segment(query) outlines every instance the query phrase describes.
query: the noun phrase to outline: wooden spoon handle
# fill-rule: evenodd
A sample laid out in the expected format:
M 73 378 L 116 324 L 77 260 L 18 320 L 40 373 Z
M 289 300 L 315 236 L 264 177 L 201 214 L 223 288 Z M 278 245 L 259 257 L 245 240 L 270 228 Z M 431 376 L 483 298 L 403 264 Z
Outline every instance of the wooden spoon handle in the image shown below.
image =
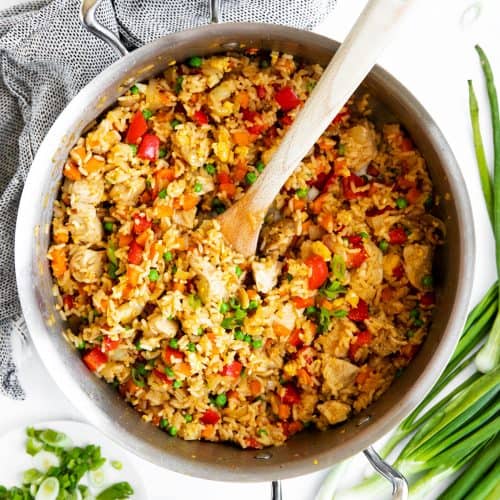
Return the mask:
M 326 68 L 321 78 L 263 172 L 258 179 L 245 195 L 238 203 L 246 204 L 246 208 L 259 218 L 260 214 L 265 214 L 282 187 L 298 165 L 341 109 L 374 65 L 381 52 L 391 39 L 393 31 L 403 14 L 414 0 L 371 0 L 361 14 L 347 37 Z

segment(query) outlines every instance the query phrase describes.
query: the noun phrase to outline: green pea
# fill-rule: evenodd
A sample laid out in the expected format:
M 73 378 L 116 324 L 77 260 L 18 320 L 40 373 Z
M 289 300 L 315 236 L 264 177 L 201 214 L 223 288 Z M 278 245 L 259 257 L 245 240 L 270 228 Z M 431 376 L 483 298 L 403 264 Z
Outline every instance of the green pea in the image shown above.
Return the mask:
M 152 111 L 148 109 L 144 109 L 142 112 L 143 115 L 146 120 L 150 119 L 153 115 L 153 113 Z
M 178 431 L 176 427 L 172 426 L 168 429 L 169 436 L 175 437 L 176 436 Z
M 252 341 L 251 344 L 253 348 L 257 349 L 262 347 L 263 343 L 262 339 L 256 339 Z
M 175 377 L 175 374 L 171 367 L 167 366 L 166 366 L 164 370 L 165 373 L 168 377 L 173 378 Z
M 202 187 L 201 183 L 197 182 L 196 182 L 194 186 L 194 192 L 196 193 L 200 193 L 202 191 Z
M 161 199 L 165 199 L 167 196 L 167 189 L 163 189 L 158 193 L 158 197 Z
M 297 197 L 301 199 L 305 199 L 306 198 L 309 191 L 307 188 L 299 188 L 301 189 L 297 189 L 295 193 Z
M 188 65 L 193 68 L 197 68 L 201 67 L 203 60 L 201 57 L 197 56 L 194 56 L 188 59 Z
M 173 257 L 173 255 L 171 251 L 166 251 L 163 255 L 163 260 L 164 258 L 165 262 L 169 262 L 172 261 Z
M 238 340 L 243 341 L 245 337 L 245 334 L 240 330 L 236 330 L 234 334 L 235 341 L 236 340 Z
M 171 338 L 169 342 L 169 346 L 175 349 L 178 349 L 178 340 L 175 338 Z
M 177 130 L 175 129 L 182 123 L 179 120 L 175 119 L 173 119 L 170 123 L 171 126 L 173 130 Z
M 344 156 L 345 154 L 345 145 L 341 143 L 341 144 L 338 145 L 338 153 L 340 156 Z
M 218 394 L 215 399 L 215 405 L 220 408 L 223 408 L 227 403 L 227 397 L 225 393 L 221 393 L 223 394 Z
M 256 170 L 260 173 L 264 170 L 265 166 L 265 165 L 262 161 L 258 161 L 255 166 Z
M 404 197 L 400 197 L 396 199 L 396 204 L 399 209 L 403 209 L 407 207 L 408 206 L 408 202 Z
M 130 144 L 129 146 L 131 150 L 132 155 L 135 156 L 136 156 L 138 148 L 137 145 L 133 144 Z
M 190 352 L 195 352 L 196 350 L 196 346 L 193 342 L 189 342 L 188 347 L 187 345 L 187 350 Z
M 205 167 L 204 167 L 208 174 L 213 175 L 216 173 L 216 169 L 215 165 L 211 164 L 206 164 Z
M 256 181 L 257 177 L 257 174 L 254 172 L 248 172 L 245 177 L 245 179 L 248 184 L 252 184 Z
M 160 428 L 164 429 L 168 427 L 168 421 L 164 418 L 163 417 L 160 421 Z
M 139 88 L 135 85 L 133 85 L 130 89 L 130 91 L 133 95 L 137 95 L 139 92 Z
M 151 268 L 148 276 L 150 281 L 154 282 L 158 281 L 159 277 L 159 273 L 157 269 L 153 268 Z
M 186 422 L 187 423 L 188 423 L 192 422 L 193 418 L 193 416 L 189 414 L 186 414 L 184 417 L 184 418 Z
M 433 276 L 431 275 L 427 275 L 422 278 L 421 282 L 424 287 L 429 288 L 433 286 L 433 281 L 434 283 Z
M 159 149 L 159 158 L 164 158 L 166 156 L 167 152 L 166 148 L 163 148 L 163 147 Z
M 177 389 L 181 387 L 182 385 L 182 381 L 178 380 L 175 380 L 173 383 L 173 388 Z
M 389 248 L 389 244 L 386 240 L 382 240 L 379 242 L 379 246 L 380 250 L 385 253 L 388 249 Z
M 248 310 L 252 310 L 257 309 L 259 305 L 258 301 L 254 300 L 251 300 L 249 301 Z

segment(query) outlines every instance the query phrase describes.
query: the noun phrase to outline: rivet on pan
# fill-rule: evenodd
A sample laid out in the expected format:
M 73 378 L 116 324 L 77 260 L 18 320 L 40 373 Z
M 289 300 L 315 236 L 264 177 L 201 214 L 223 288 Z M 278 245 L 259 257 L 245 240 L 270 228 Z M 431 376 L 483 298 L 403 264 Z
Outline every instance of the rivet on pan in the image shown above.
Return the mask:
M 258 460 L 268 460 L 272 458 L 272 454 L 270 452 L 264 451 L 256 454 L 254 458 Z
M 361 426 L 367 423 L 371 420 L 371 416 L 367 415 L 369 416 L 365 416 L 361 418 L 360 418 L 356 424 L 356 426 Z
M 240 48 L 240 43 L 238 42 L 229 42 L 222 45 L 221 48 L 225 50 L 236 50 Z

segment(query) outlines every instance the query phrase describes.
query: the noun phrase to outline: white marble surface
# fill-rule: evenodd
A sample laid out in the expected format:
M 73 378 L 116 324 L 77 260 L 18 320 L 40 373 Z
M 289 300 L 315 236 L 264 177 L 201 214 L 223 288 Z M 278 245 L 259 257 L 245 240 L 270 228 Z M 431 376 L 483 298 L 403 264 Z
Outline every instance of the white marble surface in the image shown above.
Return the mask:
M 473 48 L 476 43 L 482 44 L 488 55 L 500 83 L 500 38 L 498 34 L 498 20 L 500 16 L 500 2 L 496 0 L 419 0 L 420 4 L 379 62 L 410 89 L 433 116 L 449 141 L 464 174 L 473 206 L 477 245 L 476 268 L 472 299 L 475 303 L 495 277 L 494 251 L 492 237 L 477 175 L 468 114 L 467 79 L 473 78 L 480 106 L 483 134 L 491 164 L 492 151 L 487 99 L 477 58 Z M 66 418 L 84 420 L 60 392 L 50 378 L 36 354 L 29 349 L 18 350 L 24 388 L 27 393 L 27 400 L 17 403 L 0 396 L 0 434 L 15 427 L 43 420 Z M 174 500 L 201 498 L 205 500 L 249 500 L 269 498 L 269 486 L 265 484 L 229 484 L 194 479 L 162 470 L 139 459 L 134 460 L 148 487 L 151 498 Z M 316 31 L 341 41 L 367 0 L 338 0 L 338 7 Z M 308 500 L 313 498 L 325 472 L 319 472 L 284 482 L 284 500 Z M 475 5 L 481 8 L 480 16 L 473 22 L 469 21 Z M 4 8 L 19 2 L 19 0 L 0 0 L 0 8 Z M 361 458 L 355 471 L 350 471 L 351 480 L 364 466 Z

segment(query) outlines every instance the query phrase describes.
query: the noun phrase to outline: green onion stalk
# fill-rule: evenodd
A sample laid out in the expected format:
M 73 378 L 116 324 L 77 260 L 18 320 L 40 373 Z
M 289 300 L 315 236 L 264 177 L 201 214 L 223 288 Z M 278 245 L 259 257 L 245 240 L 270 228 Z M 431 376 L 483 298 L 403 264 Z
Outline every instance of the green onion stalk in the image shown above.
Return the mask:
M 469 82 L 469 88 L 470 108 L 476 154 L 485 201 L 492 220 L 493 231 L 495 239 L 497 272 L 500 276 L 500 117 L 498 99 L 492 70 L 489 62 L 483 50 L 477 45 L 476 47 L 485 78 L 490 107 L 493 136 L 494 156 L 493 181 L 493 189 L 490 181 L 486 163 L 483 144 L 479 127 L 478 108 L 471 82 Z M 500 361 L 500 314 L 494 323 L 486 343 L 476 356 L 475 362 L 479 371 L 486 372 L 497 366 Z

